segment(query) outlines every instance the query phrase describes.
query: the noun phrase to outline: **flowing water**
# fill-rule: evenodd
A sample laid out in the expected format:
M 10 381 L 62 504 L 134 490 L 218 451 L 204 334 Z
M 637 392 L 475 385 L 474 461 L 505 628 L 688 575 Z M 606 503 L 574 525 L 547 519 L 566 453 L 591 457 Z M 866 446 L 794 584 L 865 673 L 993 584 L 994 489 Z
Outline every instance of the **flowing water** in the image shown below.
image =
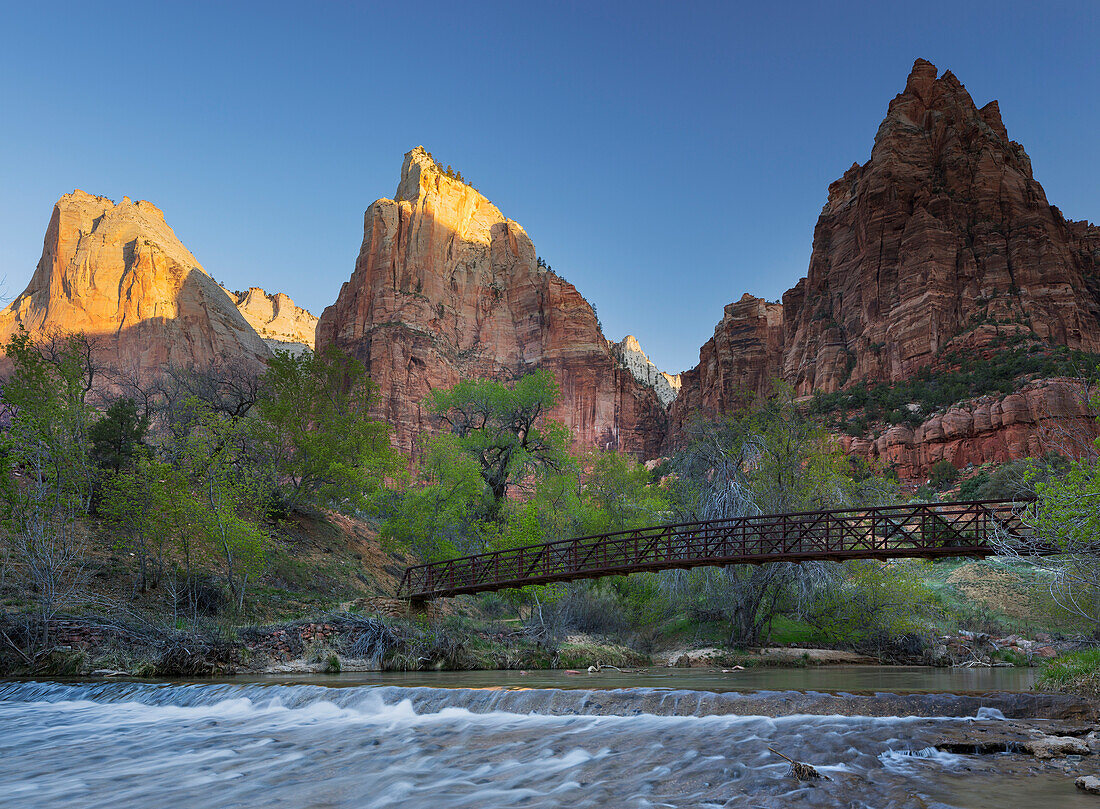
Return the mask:
M 796 806 L 911 807 L 1095 806 L 1095 798 L 1076 793 L 1069 775 L 1031 774 L 1018 756 L 962 756 L 936 752 L 933 745 L 946 730 L 1004 721 L 998 717 L 1056 712 L 1063 702 L 1009 691 L 1026 689 L 1028 672 L 862 668 L 854 669 L 761 670 L 733 675 L 677 671 L 633 675 L 483 672 L 461 674 L 361 675 L 212 682 L 0 682 L 0 807 L 37 808 L 279 807 L 340 809 L 356 807 L 780 807 Z M 832 780 L 801 784 L 788 776 L 788 766 L 770 747 L 813 765 Z

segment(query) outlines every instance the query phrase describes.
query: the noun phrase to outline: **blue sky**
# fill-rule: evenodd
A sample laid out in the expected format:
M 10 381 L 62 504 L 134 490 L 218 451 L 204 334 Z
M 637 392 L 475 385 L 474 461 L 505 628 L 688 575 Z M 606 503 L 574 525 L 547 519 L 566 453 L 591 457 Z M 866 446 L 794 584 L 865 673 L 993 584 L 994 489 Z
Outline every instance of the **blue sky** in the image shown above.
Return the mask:
M 775 299 L 805 274 L 816 220 L 830 182 L 869 155 L 876 128 L 917 56 L 957 74 L 980 105 L 997 98 L 1010 136 L 1024 144 L 1050 200 L 1072 219 L 1100 219 L 1100 104 L 1100 2 L 1006 2 L 570 3 L 0 3 L 0 268 L 8 298 L 22 290 L 36 265 L 53 202 L 73 187 L 114 198 L 151 199 L 210 273 L 232 289 L 255 285 L 286 293 L 318 315 L 350 276 L 361 240 L 363 211 L 375 198 L 394 194 L 403 153 L 420 143 L 461 172 L 532 236 L 539 253 L 596 306 L 609 338 L 634 333 L 660 367 L 674 372 L 693 366 L 727 303 L 747 292 Z

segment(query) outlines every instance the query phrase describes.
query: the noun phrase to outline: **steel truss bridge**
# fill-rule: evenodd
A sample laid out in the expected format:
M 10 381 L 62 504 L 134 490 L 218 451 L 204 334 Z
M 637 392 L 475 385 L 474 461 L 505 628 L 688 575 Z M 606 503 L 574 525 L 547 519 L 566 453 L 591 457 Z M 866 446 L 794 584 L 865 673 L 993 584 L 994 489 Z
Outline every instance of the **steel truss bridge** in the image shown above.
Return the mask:
M 672 524 L 581 537 L 467 556 L 407 568 L 399 586 L 397 597 L 417 601 L 533 585 L 642 572 L 710 566 L 827 560 L 968 557 L 983 558 L 997 553 L 997 542 L 1012 541 L 1027 552 L 1032 532 L 1017 514 L 1027 504 L 1017 500 L 989 500 L 951 503 L 931 503 L 765 515 Z M 1029 550 L 1037 555 L 1052 551 L 1035 546 Z

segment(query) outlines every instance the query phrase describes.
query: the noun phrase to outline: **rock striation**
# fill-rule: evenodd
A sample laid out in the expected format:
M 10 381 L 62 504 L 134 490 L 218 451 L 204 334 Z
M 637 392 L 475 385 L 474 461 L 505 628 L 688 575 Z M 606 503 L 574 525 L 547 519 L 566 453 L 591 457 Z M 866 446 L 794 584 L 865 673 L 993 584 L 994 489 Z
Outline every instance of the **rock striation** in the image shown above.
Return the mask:
M 877 133 L 869 161 L 854 165 L 829 187 L 828 198 L 816 225 L 808 274 L 783 296 L 781 306 L 747 296 L 728 307 L 712 338 L 701 349 L 699 366 L 683 374 L 683 387 L 670 413 L 670 432 L 675 438 L 695 412 L 716 413 L 734 409 L 742 392 L 761 393 L 773 378 L 785 379 L 800 394 L 834 391 L 851 383 L 904 380 L 934 360 L 946 347 L 966 347 L 978 323 L 1021 331 L 1041 341 L 1094 352 L 1100 351 L 1100 226 L 1066 220 L 1033 177 L 1030 159 L 1021 145 L 1009 139 L 996 100 L 978 108 L 959 79 L 918 58 L 901 93 L 892 100 Z
M 104 363 L 149 375 L 169 364 L 184 366 L 211 364 L 218 359 L 262 363 L 271 353 L 222 288 L 208 275 L 167 224 L 161 211 L 153 204 L 124 197 L 121 204 L 77 190 L 58 199 L 46 232 L 41 258 L 27 288 L 0 315 L 0 340 L 6 341 L 21 325 L 33 334 L 82 331 L 93 339 Z
M 610 343 L 611 352 L 621 366 L 628 370 L 640 383 L 654 390 L 661 404 L 667 408 L 675 398 L 681 387 L 680 374 L 672 375 L 659 370 L 642 349 L 634 335 L 628 335 L 618 343 Z
M 1087 244 L 1097 239 L 1097 228 L 1067 221 L 1048 201 L 1023 147 L 1009 138 L 995 100 L 979 109 L 958 79 L 948 71 L 940 78 L 934 65 L 917 59 L 904 90 L 890 104 L 867 164 L 853 166 L 832 186 L 816 228 L 808 276 L 784 298 L 787 338 L 783 374 L 801 393 L 835 390 L 851 380 L 901 380 L 932 360 L 945 345 L 978 320 L 1025 324 L 1042 340 L 1091 351 L 1100 349 L 1100 255 Z
M 291 298 L 283 293 L 271 294 L 259 287 L 251 287 L 244 292 L 226 290 L 245 319 L 272 350 L 286 350 L 296 354 L 313 349 L 318 318 L 307 310 L 297 306 Z
M 731 412 L 743 405 L 747 397 L 764 393 L 781 373 L 784 335 L 784 311 L 782 305 L 746 294 L 738 301 L 727 305 L 713 336 L 700 348 L 700 362 L 696 367 L 681 374 L 681 390 L 670 410 L 670 436 L 682 436 L 690 421 L 697 413 L 712 414 Z
M 419 437 L 437 428 L 422 404 L 429 390 L 471 377 L 506 378 L 540 366 L 554 371 L 561 390 L 560 404 L 550 415 L 570 426 L 579 445 L 615 448 L 649 457 L 659 452 L 668 420 L 654 390 L 640 383 L 614 359 L 591 307 L 572 285 L 540 265 L 528 234 L 473 187 L 440 168 L 428 152 L 420 146 L 406 154 L 395 199 L 379 199 L 366 210 L 363 242 L 354 271 L 334 303 L 323 311 L 317 327 L 317 350 L 334 345 L 361 359 L 380 388 L 379 414 L 394 425 L 396 443 L 404 451 L 415 451 Z

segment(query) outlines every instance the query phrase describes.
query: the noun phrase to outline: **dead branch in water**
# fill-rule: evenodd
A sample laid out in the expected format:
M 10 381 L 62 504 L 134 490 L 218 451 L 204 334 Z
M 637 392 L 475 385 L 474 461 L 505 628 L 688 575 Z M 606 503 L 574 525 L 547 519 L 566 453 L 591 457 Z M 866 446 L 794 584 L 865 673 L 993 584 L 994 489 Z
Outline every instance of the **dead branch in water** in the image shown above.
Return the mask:
M 811 765 L 797 761 L 768 746 L 768 750 L 779 756 L 791 764 L 791 768 L 789 774 L 794 776 L 798 781 L 823 780 L 832 780 L 821 773 Z

